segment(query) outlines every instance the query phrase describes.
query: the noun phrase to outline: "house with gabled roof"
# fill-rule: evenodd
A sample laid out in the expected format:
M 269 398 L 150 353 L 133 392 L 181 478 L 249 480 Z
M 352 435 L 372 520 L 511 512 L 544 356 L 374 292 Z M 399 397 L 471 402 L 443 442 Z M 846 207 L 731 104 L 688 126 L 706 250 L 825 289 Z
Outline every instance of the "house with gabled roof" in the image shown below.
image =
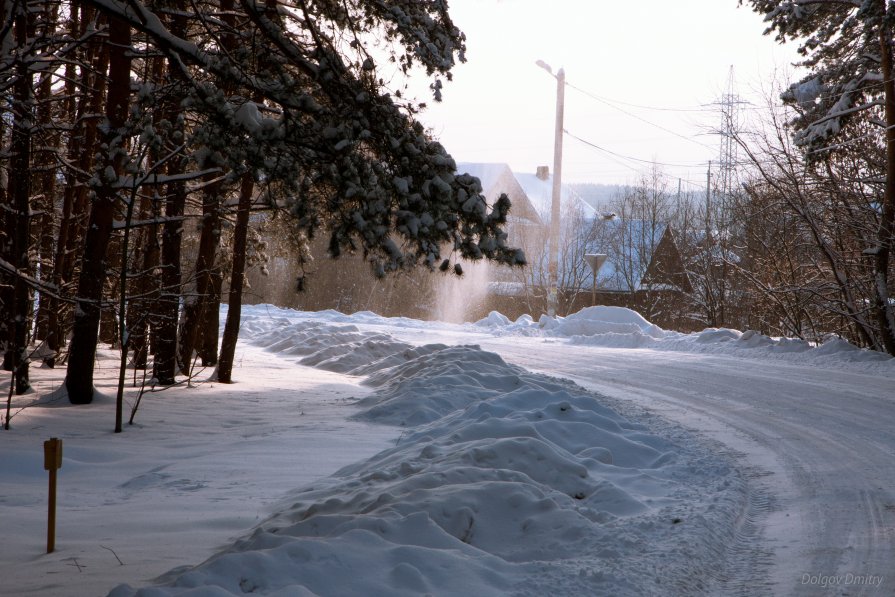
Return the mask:
M 457 168 L 459 173 L 467 173 L 479 179 L 482 186 L 482 194 L 491 206 L 501 194 L 506 194 L 511 201 L 512 207 L 509 217 L 510 228 L 514 223 L 528 226 L 535 225 L 544 225 L 540 215 L 529 200 L 525 189 L 507 164 L 503 163 L 458 163 Z
M 656 318 L 662 303 L 679 302 L 683 294 L 692 291 L 672 232 L 667 223 L 620 219 L 613 214 L 600 213 L 577 193 L 571 185 L 561 185 L 561 244 L 557 278 L 561 314 L 573 312 L 592 304 L 608 304 L 632 308 Z M 515 173 L 506 164 L 459 163 L 458 170 L 478 177 L 482 181 L 483 195 L 492 202 L 502 193 L 507 193 L 512 205 L 508 226 L 509 242 L 525 250 L 529 263 L 522 271 L 501 267 L 493 268 L 490 296 L 485 309 L 496 309 L 511 317 L 527 313 L 534 315 L 545 312 L 548 281 L 547 254 L 552 198 L 553 180 L 547 167 L 541 167 L 534 173 Z M 593 273 L 585 258 L 585 254 L 603 254 L 608 255 L 594 283 Z
M 526 221 L 531 224 L 545 226 L 549 224 L 551 211 L 553 179 L 547 166 L 539 167 L 535 173 L 523 173 L 513 172 L 507 163 L 468 163 L 457 163 L 458 172 L 464 172 L 477 177 L 482 183 L 482 193 L 491 204 L 503 193 L 506 193 L 513 206 L 510 216 L 511 221 Z M 590 212 L 594 212 L 593 208 L 581 199 L 571 185 L 561 185 L 561 203 L 566 204 L 571 202 L 579 204 Z

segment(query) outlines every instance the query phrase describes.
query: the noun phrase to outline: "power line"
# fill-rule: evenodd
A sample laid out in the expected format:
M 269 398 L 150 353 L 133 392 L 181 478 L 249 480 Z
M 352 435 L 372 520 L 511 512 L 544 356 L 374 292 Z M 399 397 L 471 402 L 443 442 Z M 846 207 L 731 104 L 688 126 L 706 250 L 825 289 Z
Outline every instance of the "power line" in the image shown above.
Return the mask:
M 600 102 L 633 118 L 692 143 L 714 150 L 713 148 L 688 136 L 679 133 L 641 117 L 622 108 L 585 91 L 572 84 L 567 83 L 567 85 L 590 97 L 595 100 Z
M 608 104 L 617 104 L 646 110 L 674 112 L 699 112 L 703 113 L 713 111 L 704 106 L 688 108 L 682 108 L 662 107 L 645 105 L 621 101 L 603 97 L 583 89 L 571 83 L 566 82 L 568 86 L 593 99 Z
M 652 164 L 676 168 L 686 168 L 707 165 L 707 162 L 703 162 L 684 164 L 677 164 L 660 162 L 653 160 L 647 160 L 625 155 L 606 149 L 571 133 L 565 128 L 564 132 L 571 137 L 582 143 L 600 151 L 620 158 L 637 162 L 648 164 Z
M 646 110 L 665 112 L 692 113 L 713 113 L 718 111 L 719 102 L 702 104 L 697 107 L 666 107 L 640 104 L 604 97 L 567 82 L 568 86 L 593 99 L 616 109 L 621 105 Z M 817 95 L 815 99 L 824 101 L 829 100 L 838 100 L 844 93 L 853 93 L 859 90 L 843 90 L 837 93 L 822 93 Z M 860 91 L 872 93 L 885 86 L 886 81 L 875 81 L 866 85 Z M 768 106 L 757 106 L 746 100 L 740 100 L 742 110 L 765 111 Z M 780 106 L 787 105 L 781 102 Z M 793 83 L 790 87 L 797 85 Z

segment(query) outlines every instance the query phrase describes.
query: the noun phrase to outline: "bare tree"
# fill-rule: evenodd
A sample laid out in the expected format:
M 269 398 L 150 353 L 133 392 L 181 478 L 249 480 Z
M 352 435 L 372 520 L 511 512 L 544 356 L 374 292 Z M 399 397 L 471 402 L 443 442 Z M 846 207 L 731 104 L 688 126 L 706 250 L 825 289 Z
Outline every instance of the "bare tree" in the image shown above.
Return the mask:
M 880 350 L 886 350 L 884 329 L 879 325 L 874 298 L 878 293 L 873 255 L 867 253 L 866 247 L 875 241 L 881 218 L 880 186 L 872 173 L 885 160 L 873 143 L 806 159 L 805 153 L 793 145 L 781 114 L 771 111 L 765 127 L 740 141 L 755 170 L 755 180 L 747 186 L 749 199 L 738 208 L 745 225 L 745 261 L 741 270 L 755 288 L 773 308 L 774 320 L 768 323 L 802 337 L 817 338 L 826 333 L 840 333 L 858 344 Z

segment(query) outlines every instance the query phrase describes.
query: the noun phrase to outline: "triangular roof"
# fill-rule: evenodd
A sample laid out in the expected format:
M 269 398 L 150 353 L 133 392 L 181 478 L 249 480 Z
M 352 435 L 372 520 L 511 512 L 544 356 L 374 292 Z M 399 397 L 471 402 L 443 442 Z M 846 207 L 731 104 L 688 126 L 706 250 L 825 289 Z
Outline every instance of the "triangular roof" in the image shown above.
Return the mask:
M 481 181 L 483 194 L 489 203 L 493 203 L 501 193 L 506 193 L 514 206 L 510 213 L 518 217 L 531 220 L 543 225 L 549 224 L 551 216 L 553 175 L 549 174 L 543 179 L 535 173 L 525 173 L 513 172 L 507 163 L 484 163 L 462 162 L 457 164 L 457 171 L 477 177 Z M 594 215 L 593 207 L 582 200 L 570 185 L 562 184 L 560 197 L 564 206 L 571 200 L 580 205 L 588 218 Z
M 482 193 L 489 205 L 493 205 L 500 195 L 504 193 L 509 197 L 511 205 L 510 220 L 526 220 L 539 224 L 543 223 L 538 212 L 534 209 L 523 188 L 508 165 L 504 163 L 474 163 L 462 162 L 457 164 L 457 171 L 477 177 L 480 181 L 482 186 Z
M 498 190 L 500 183 L 505 182 L 512 174 L 510 167 L 504 163 L 478 163 L 462 162 L 457 164 L 457 173 L 466 173 L 479 179 L 482 186 L 482 193 L 489 201 L 499 195 L 501 191 Z
M 621 196 L 627 191 L 631 189 L 629 185 L 591 183 L 570 183 L 570 187 L 579 195 L 584 202 L 596 209 L 600 209 L 615 202 L 616 199 Z
M 551 217 L 551 212 L 553 192 L 553 174 L 548 174 L 544 179 L 533 173 L 521 173 L 515 172 L 514 176 L 521 186 L 535 211 L 540 214 L 543 222 L 548 223 Z M 591 217 L 594 213 L 593 207 L 582 201 L 579 195 L 568 184 L 560 184 L 560 198 L 563 205 L 573 202 L 579 203 L 584 210 L 587 217 Z
M 662 239 L 669 231 L 666 223 L 643 220 L 614 218 L 610 219 L 599 218 L 593 222 L 592 233 L 586 243 L 586 252 L 608 254 L 608 258 L 597 275 L 597 287 L 601 290 L 633 292 L 641 289 L 646 274 Z M 583 282 L 584 287 L 593 284 L 592 272 L 587 270 Z

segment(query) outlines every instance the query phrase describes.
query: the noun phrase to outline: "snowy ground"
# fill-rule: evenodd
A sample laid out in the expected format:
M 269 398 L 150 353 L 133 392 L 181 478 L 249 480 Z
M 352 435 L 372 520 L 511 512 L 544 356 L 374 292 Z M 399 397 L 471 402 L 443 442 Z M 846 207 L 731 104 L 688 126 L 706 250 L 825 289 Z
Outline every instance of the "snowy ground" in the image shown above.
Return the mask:
M 879 594 L 895 594 L 895 467 L 892 463 L 895 361 L 833 339 L 818 347 L 727 329 L 688 335 L 665 332 L 626 309 L 594 308 L 557 322 L 509 321 L 498 314 L 463 326 L 330 312 L 310 314 L 259 306 L 245 314 L 236 384 L 183 388 L 145 396 L 135 424 L 120 435 L 111 434 L 113 404 L 106 398 L 87 408 L 60 408 L 50 392 L 60 384 L 60 372 L 37 370 L 39 405 L 16 400 L 11 431 L 0 433 L 0 513 L 5 537 L 0 543 L 0 594 L 17 595 L 275 595 L 460 595 Z M 66 455 L 61 473 L 57 552 L 43 555 L 46 480 L 40 442 L 52 436 L 64 438 Z M 112 377 L 112 357 L 99 364 Z

